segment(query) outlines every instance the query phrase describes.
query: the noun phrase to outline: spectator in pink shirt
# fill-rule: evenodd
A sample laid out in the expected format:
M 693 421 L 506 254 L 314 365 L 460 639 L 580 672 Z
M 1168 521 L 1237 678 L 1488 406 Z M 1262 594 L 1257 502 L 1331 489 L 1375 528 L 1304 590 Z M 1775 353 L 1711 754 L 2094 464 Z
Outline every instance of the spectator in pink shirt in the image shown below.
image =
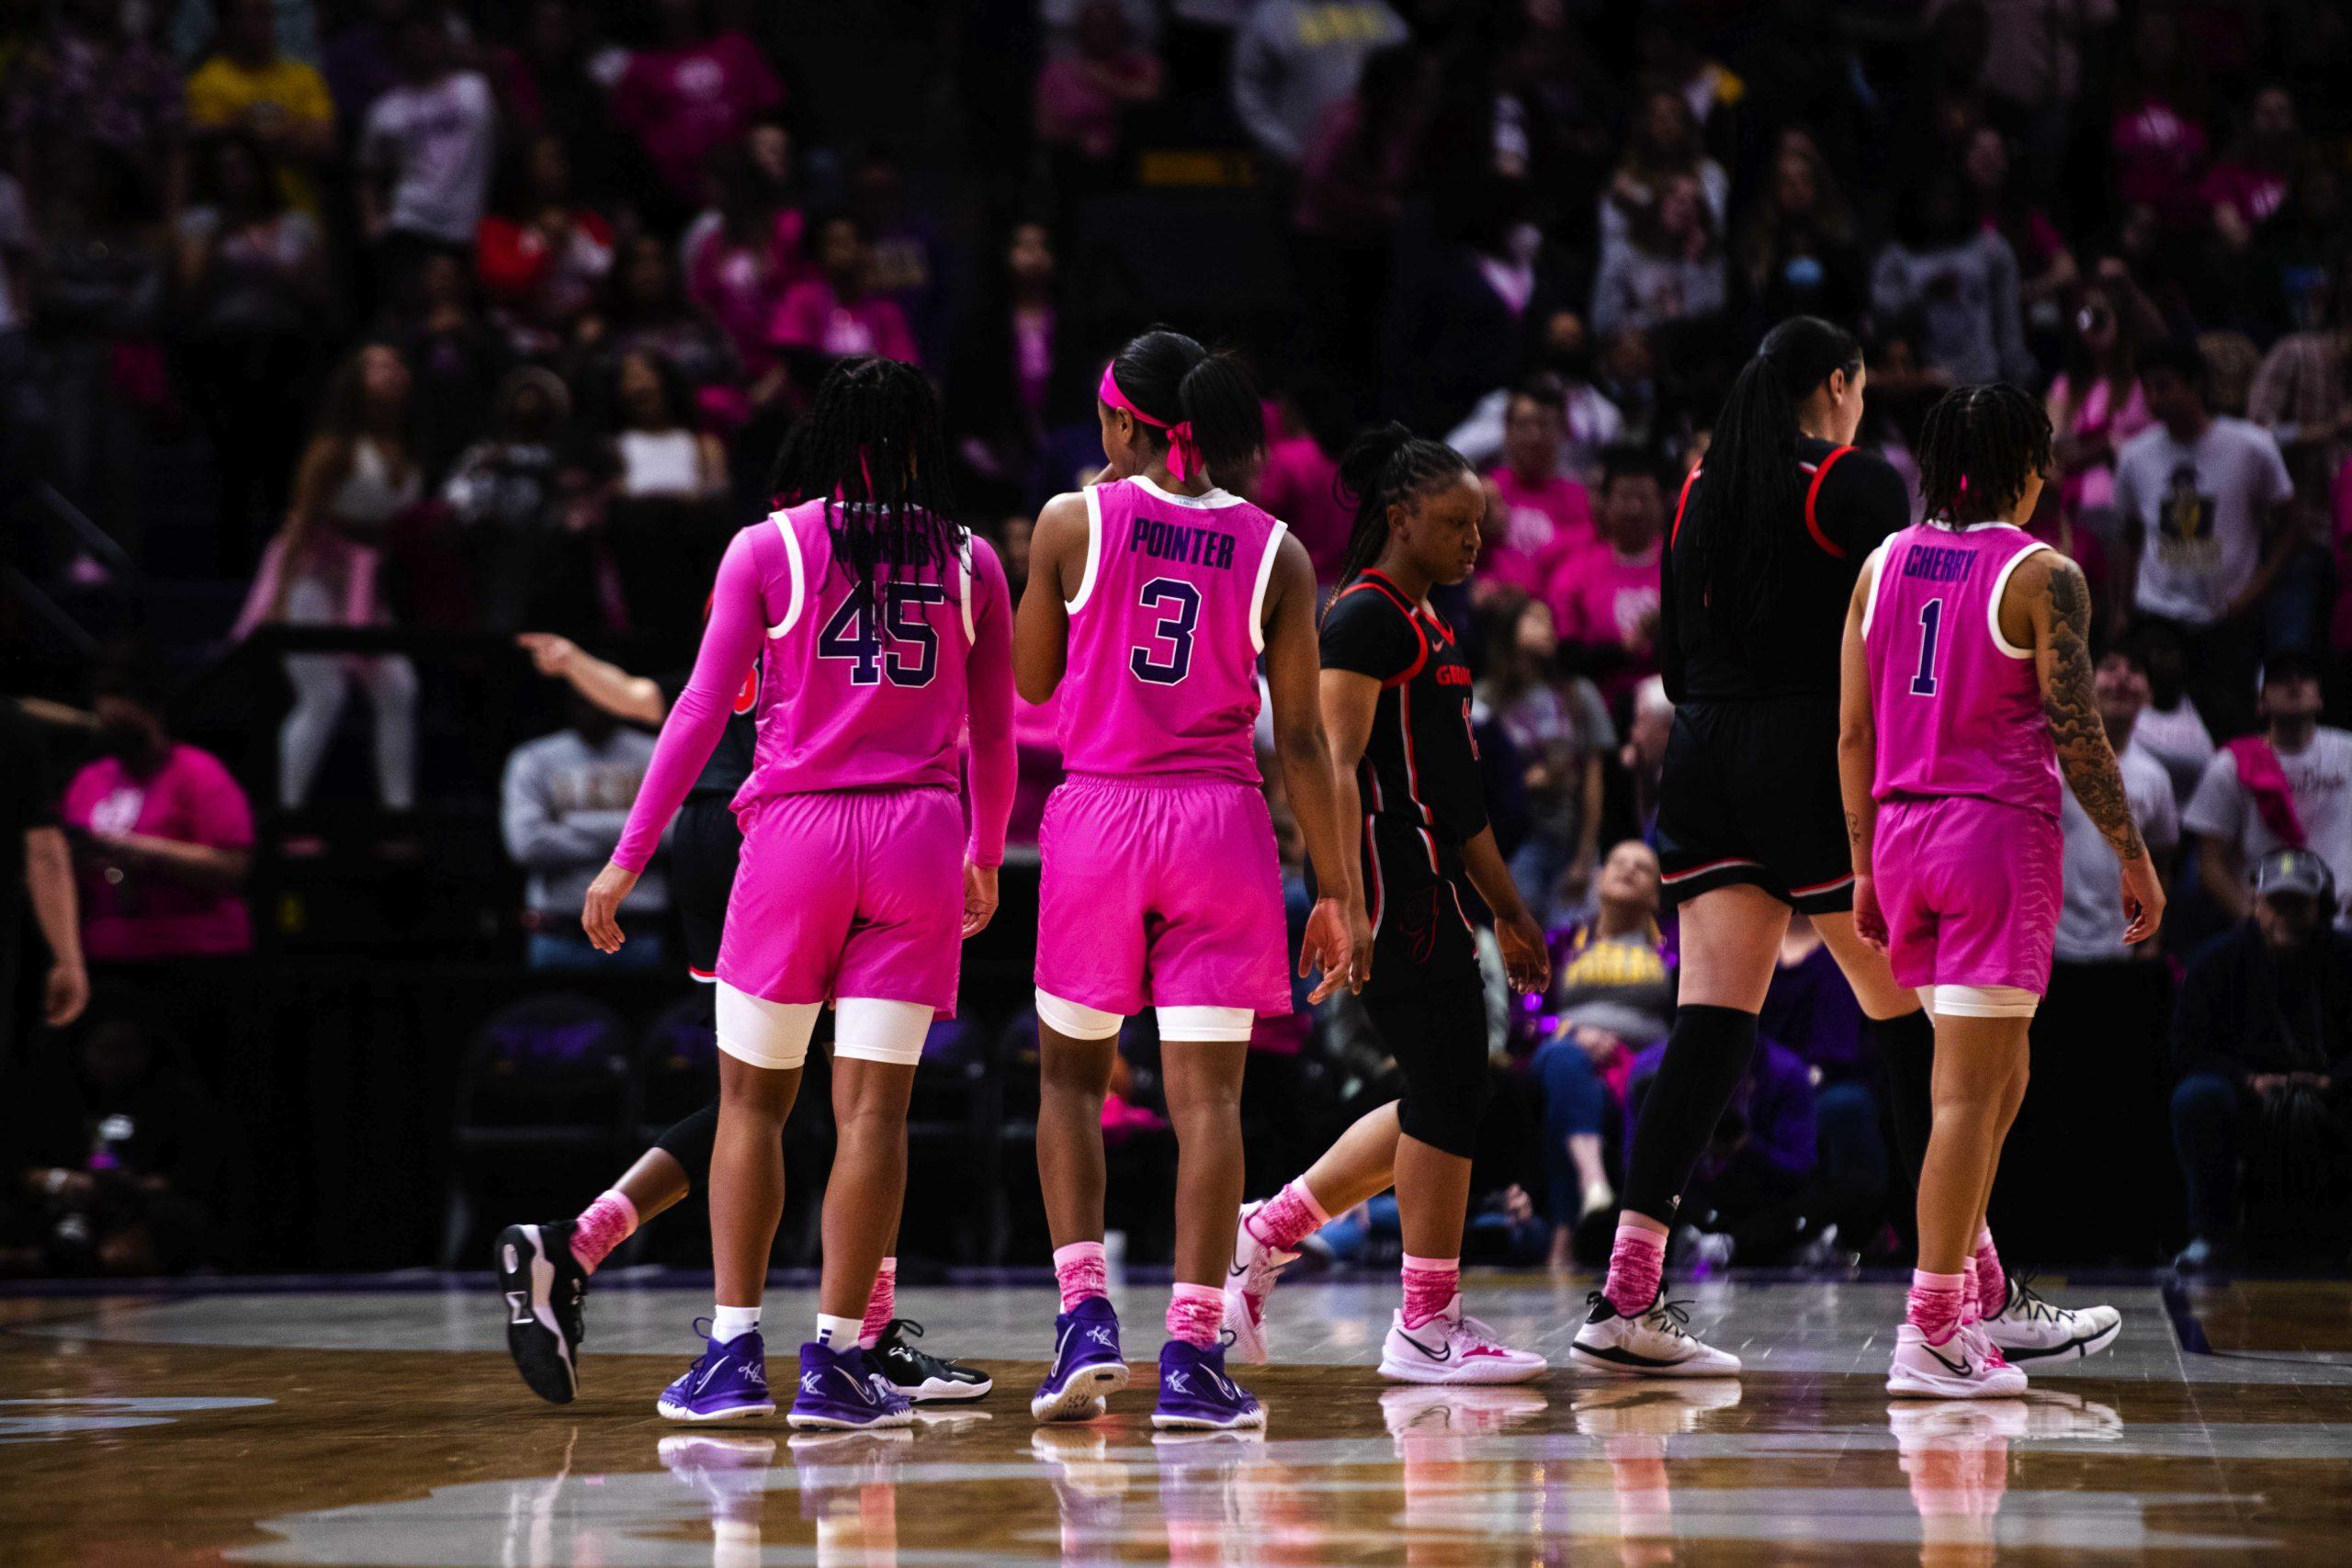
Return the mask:
M 1657 637 L 1659 613 L 1661 538 L 1666 518 L 1666 475 L 1657 458 L 1645 448 L 1621 445 L 1603 452 L 1599 521 L 1601 542 L 1560 566 L 1549 581 L 1544 596 L 1554 610 L 1560 637 L 1572 666 L 1590 673 L 1615 713 L 1625 710 L 1634 687 L 1658 669 Z
M 688 297 L 711 315 L 728 333 L 750 378 L 765 374 L 773 358 L 767 333 L 786 292 L 808 270 L 803 251 L 805 215 L 792 201 L 788 179 L 790 134 L 780 125 L 763 125 L 742 143 L 722 147 L 711 154 L 708 173 L 717 205 L 691 228 L 683 244 Z
M 81 768 L 65 790 L 62 816 L 79 861 L 85 955 L 94 962 L 138 962 L 243 953 L 252 948 L 251 919 L 239 893 L 249 870 L 254 832 L 249 799 L 225 766 L 214 756 L 172 739 L 163 721 L 156 680 L 130 660 L 121 659 L 100 669 L 94 702 L 104 755 Z
M 1124 118 L 1131 107 L 1156 101 L 1161 95 L 1163 75 L 1159 60 L 1133 39 L 1125 16 L 1116 0 L 1089 0 L 1079 15 L 1075 51 L 1048 61 L 1037 75 L 1035 113 L 1039 140 L 1049 147 L 1064 150 L 1090 164 L 1107 164 L 1122 149 Z
M 1565 561 L 1593 545 L 1597 535 L 1586 487 L 1558 472 L 1560 449 L 1566 435 L 1564 391 L 1555 378 L 1533 376 L 1514 389 L 1506 409 L 1501 464 L 1487 476 L 1489 525 L 1479 566 L 1478 586 L 1483 596 L 1506 586 L 1540 595 Z
M 1334 582 L 1354 523 L 1353 512 L 1337 495 L 1338 455 L 1354 433 L 1345 394 L 1325 379 L 1309 378 L 1282 399 L 1277 418 L 1269 418 L 1267 448 L 1253 500 L 1287 524 L 1308 551 L 1319 582 Z
M 2229 251 L 2242 253 L 2251 248 L 2256 230 L 2283 207 L 2304 145 L 2294 100 L 2286 87 L 2273 84 L 2261 89 L 2251 101 L 2242 132 L 2214 163 L 2199 186 L 2199 195 L 2209 208 L 2214 231 Z
M 865 236 L 855 220 L 842 214 L 822 220 L 815 228 L 814 254 L 820 272 L 787 289 L 770 325 L 769 341 L 777 349 L 811 354 L 828 361 L 856 355 L 872 355 L 920 365 L 920 355 L 903 311 L 895 301 L 868 293 L 869 251 Z
M 783 86 L 754 43 L 740 32 L 711 33 L 706 23 L 704 0 L 656 0 L 661 45 L 634 54 L 612 93 L 613 118 L 618 126 L 634 136 L 666 185 L 671 200 L 688 210 L 701 193 L 705 160 L 714 149 L 740 139 L 754 118 L 780 107 L 786 98 Z

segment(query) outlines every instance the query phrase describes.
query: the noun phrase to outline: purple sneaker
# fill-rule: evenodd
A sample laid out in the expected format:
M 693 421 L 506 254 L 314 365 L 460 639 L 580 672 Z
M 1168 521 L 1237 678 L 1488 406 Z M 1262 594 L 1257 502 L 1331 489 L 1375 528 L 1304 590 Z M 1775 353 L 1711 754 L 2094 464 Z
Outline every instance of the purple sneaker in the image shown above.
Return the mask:
M 1159 1357 L 1160 1393 L 1151 1421 L 1159 1429 L 1225 1431 L 1262 1428 L 1266 1416 L 1258 1400 L 1227 1377 L 1223 1347 L 1203 1348 L 1180 1339 L 1166 1342 Z
M 902 1427 L 913 1424 L 913 1403 L 897 1393 L 855 1343 L 839 1350 L 808 1341 L 800 1347 L 798 1387 L 787 1418 L 795 1429 L 857 1430 Z
M 729 1341 L 707 1340 L 705 1354 L 662 1393 L 656 1405 L 660 1415 L 668 1420 L 697 1423 L 744 1419 L 775 1415 L 775 1407 L 765 1378 L 763 1340 L 756 1329 Z M 707 1319 L 696 1318 L 695 1326 L 701 1332 Z
M 1107 1297 L 1092 1296 L 1057 1317 L 1056 1349 L 1052 1367 L 1031 1401 L 1032 1416 L 1042 1422 L 1088 1419 L 1101 1413 L 1099 1400 L 1127 1386 L 1130 1375 L 1121 1351 L 1116 1314 Z

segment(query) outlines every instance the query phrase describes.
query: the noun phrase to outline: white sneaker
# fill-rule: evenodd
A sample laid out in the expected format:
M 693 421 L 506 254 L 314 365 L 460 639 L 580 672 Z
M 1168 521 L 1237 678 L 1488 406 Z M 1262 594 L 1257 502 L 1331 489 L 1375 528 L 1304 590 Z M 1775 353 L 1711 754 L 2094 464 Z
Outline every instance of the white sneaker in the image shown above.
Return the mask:
M 1983 1320 L 1982 1330 L 2012 1364 L 2049 1359 L 2085 1359 L 2107 1348 L 2120 1333 L 2121 1320 L 2118 1310 L 2104 1304 L 2077 1309 L 2061 1308 L 2046 1302 L 2024 1281 L 2013 1276 L 2008 1279 L 2006 1303 L 1999 1314 Z
M 1277 1251 L 1259 1240 L 1250 1229 L 1248 1220 L 1265 1205 L 1261 1202 L 1244 1205 L 1240 1210 L 1232 1260 L 1224 1287 L 1223 1327 L 1234 1335 L 1227 1350 L 1228 1359 L 1260 1365 L 1269 1360 L 1269 1348 L 1263 1325 L 1264 1305 L 1283 1268 L 1299 1258 L 1299 1253 Z
M 1415 1329 L 1406 1329 L 1401 1310 L 1394 1314 L 1380 1363 L 1381 1375 L 1396 1381 L 1429 1384 L 1505 1384 L 1523 1382 L 1541 1376 L 1547 1368 L 1542 1357 L 1504 1345 L 1487 1325 L 1464 1314 L 1457 1293 L 1439 1316 Z
M 1899 1329 L 1886 1389 L 1895 1396 L 1958 1399 L 2014 1398 L 2026 1392 L 2026 1374 L 1985 1353 L 1987 1347 L 1966 1330 L 1958 1331 L 1940 1345 L 1929 1345 L 1917 1326 L 1905 1322 Z
M 1666 1302 L 1662 1292 L 1648 1310 L 1634 1317 L 1622 1316 L 1600 1292 L 1590 1295 L 1591 1314 L 1572 1342 L 1570 1359 L 1583 1366 L 1610 1372 L 1649 1377 L 1718 1377 L 1736 1374 L 1742 1369 L 1739 1358 L 1708 1346 L 1687 1332 L 1688 1315 L 1679 1303 Z

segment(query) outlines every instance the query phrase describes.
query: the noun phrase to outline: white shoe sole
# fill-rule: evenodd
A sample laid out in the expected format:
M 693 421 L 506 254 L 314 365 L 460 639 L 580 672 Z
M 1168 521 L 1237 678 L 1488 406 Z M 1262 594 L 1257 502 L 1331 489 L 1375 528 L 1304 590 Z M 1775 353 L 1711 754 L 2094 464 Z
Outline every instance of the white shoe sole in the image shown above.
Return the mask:
M 1170 1431 L 1236 1431 L 1262 1429 L 1265 1425 L 1265 1412 L 1262 1406 L 1242 1416 L 1225 1420 L 1213 1420 L 1208 1418 L 1163 1415 L 1156 1411 L 1150 1419 L 1156 1429 Z
M 1743 1369 L 1737 1358 L 1719 1351 L 1714 1358 L 1694 1357 L 1678 1362 L 1665 1363 L 1618 1361 L 1576 1343 L 1569 1351 L 1569 1360 L 1579 1367 L 1618 1376 L 1656 1379 L 1737 1377 Z
M 1930 1376 L 1899 1366 L 1891 1370 L 1885 1387 L 1888 1394 L 1893 1397 L 1959 1400 L 1982 1399 L 2014 1399 L 2025 1393 L 2028 1385 L 2023 1375 L 1993 1380 L 1965 1379 Z
M 2045 1360 L 2083 1359 L 2105 1351 L 2120 1336 L 2122 1325 L 2120 1319 L 2103 1332 L 2045 1348 L 2010 1346 L 1993 1340 L 2011 1364 Z
M 729 1408 L 715 1412 L 700 1413 L 660 1400 L 657 1404 L 658 1413 L 665 1419 L 675 1422 L 693 1424 L 711 1424 L 747 1420 L 773 1416 L 776 1408 L 773 1402 Z
M 1033 1398 L 1030 1407 L 1034 1418 L 1041 1423 L 1089 1419 L 1102 1412 L 1091 1408 L 1096 1403 L 1128 1387 L 1130 1372 L 1125 1362 L 1102 1364 L 1075 1373 L 1057 1394 L 1050 1399 Z
M 865 1421 L 794 1412 L 787 1415 L 788 1423 L 795 1430 L 814 1431 L 879 1431 L 911 1427 L 915 1418 L 911 1410 L 880 1416 Z
M 1532 1365 L 1509 1363 L 1482 1358 L 1481 1361 L 1437 1363 L 1396 1359 L 1384 1355 L 1378 1369 L 1382 1376 L 1392 1381 L 1422 1385 L 1498 1385 L 1522 1383 L 1541 1378 L 1549 1368 L 1540 1360 Z
M 917 1386 L 892 1384 L 893 1390 L 901 1396 L 919 1404 L 964 1402 L 982 1398 L 992 1391 L 992 1380 L 984 1379 L 977 1384 L 933 1378 Z

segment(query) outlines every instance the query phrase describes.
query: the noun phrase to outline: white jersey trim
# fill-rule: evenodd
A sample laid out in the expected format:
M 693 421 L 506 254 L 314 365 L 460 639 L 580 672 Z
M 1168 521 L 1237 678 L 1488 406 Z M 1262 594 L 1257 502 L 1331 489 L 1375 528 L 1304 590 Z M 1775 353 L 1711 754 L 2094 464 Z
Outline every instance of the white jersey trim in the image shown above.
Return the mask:
M 1066 614 L 1073 615 L 1084 608 L 1093 592 L 1100 568 L 1102 529 L 1099 491 L 1100 487 L 1089 487 L 1081 492 L 1085 502 L 1089 529 L 1086 558 L 1081 579 L 1076 595 L 1065 602 Z
M 974 546 L 972 536 L 967 531 L 957 553 L 961 603 L 961 620 L 968 646 L 977 643 L 974 601 L 976 577 L 973 566 Z
M 1261 655 L 1265 649 L 1263 620 L 1265 599 L 1281 543 L 1288 531 L 1286 525 L 1276 519 L 1256 574 L 1249 617 L 1250 635 L 1254 650 Z
M 1999 610 L 2008 579 L 2020 564 L 2038 552 L 2051 548 L 2047 544 L 2037 540 L 2027 545 L 2006 562 L 1995 579 L 1988 599 L 1988 628 L 1993 644 L 2009 659 L 2022 660 L 2033 657 L 2032 649 L 2017 647 L 2008 641 L 2001 629 Z
M 1190 496 L 1169 491 L 1146 476 L 1135 475 L 1128 480 L 1158 499 L 1170 504 L 1195 509 L 1218 509 L 1238 503 L 1242 499 L 1218 488 L 1213 488 L 1200 496 Z
M 1864 570 L 1872 572 L 1871 590 L 1866 598 L 1861 627 L 1865 639 L 1870 636 L 1881 591 L 1883 585 L 1886 564 L 1894 539 L 1890 537 L 1881 543 L 1865 561 Z
M 767 629 L 770 639 L 782 638 L 793 629 L 803 612 L 805 597 L 805 573 L 797 536 L 785 513 L 779 512 L 771 516 L 781 537 L 787 563 L 790 582 L 788 604 L 784 619 Z

